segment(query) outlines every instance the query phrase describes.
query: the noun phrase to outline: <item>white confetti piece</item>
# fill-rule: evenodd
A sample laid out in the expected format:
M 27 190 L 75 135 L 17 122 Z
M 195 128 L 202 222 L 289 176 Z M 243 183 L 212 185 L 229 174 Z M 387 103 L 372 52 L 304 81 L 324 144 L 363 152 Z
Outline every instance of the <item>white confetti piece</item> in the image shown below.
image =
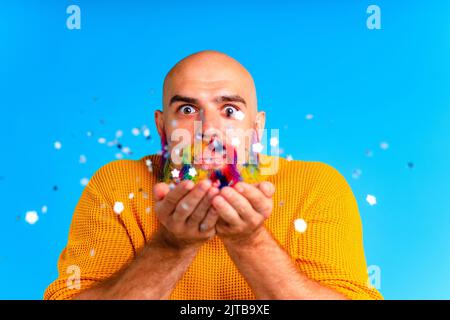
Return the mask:
M 85 177 L 80 180 L 80 184 L 83 186 L 87 186 L 87 185 L 89 181 L 89 179 Z
M 56 150 L 60 150 L 62 147 L 62 143 L 59 141 L 55 141 L 54 143 L 54 147 Z
M 116 153 L 115 155 L 116 159 L 122 159 L 123 158 L 123 154 L 121 153 Z
M 152 166 L 152 161 L 150 159 L 146 159 L 145 163 L 146 161 L 146 166 L 148 167 Z
M 97 140 L 99 144 L 105 144 L 106 143 L 106 139 L 102 137 L 101 137 Z
M 133 199 L 134 197 L 134 193 L 130 193 L 129 195 L 129 199 Z
M 236 119 L 240 121 L 241 121 L 245 118 L 245 114 L 241 111 L 240 110 L 236 112 L 235 115 L 235 119 Z
M 262 144 L 258 142 L 258 143 L 253 144 L 252 147 L 253 152 L 259 153 L 262 152 L 263 148 L 263 145 Z
M 147 128 L 146 127 L 143 131 L 144 138 L 145 137 L 147 138 L 150 137 L 150 130 Z
M 83 164 L 87 162 L 87 159 L 85 155 L 80 155 L 79 162 L 81 164 Z
M 381 142 L 380 144 L 380 148 L 383 150 L 387 150 L 389 148 L 389 144 L 386 142 Z
M 185 210 L 188 210 L 189 208 L 188 203 L 187 205 L 184 201 L 181 205 L 181 208 Z
M 240 144 L 241 143 L 239 138 L 237 137 L 232 137 L 231 141 L 231 145 L 234 146 L 238 147 Z
M 96 249 L 92 248 L 90 249 L 90 253 L 89 253 L 91 257 L 94 257 L 95 255 L 95 250 Z
M 122 152 L 126 154 L 130 154 L 131 153 L 131 149 L 128 147 L 123 147 L 122 150 Z
M 375 196 L 373 195 L 368 194 L 366 197 L 366 200 L 370 206 L 373 206 L 377 204 L 377 200 Z
M 121 138 L 123 135 L 123 131 L 121 130 L 117 130 L 115 135 L 117 139 L 118 138 Z
M 270 145 L 273 147 L 277 146 L 279 142 L 279 141 L 277 137 L 274 137 L 270 138 Z
M 307 114 L 305 117 L 306 120 L 312 120 L 314 117 L 314 115 L 312 114 Z
M 147 207 L 145 210 L 147 214 L 151 213 L 151 207 Z
M 191 167 L 188 172 L 188 173 L 191 177 L 195 177 L 197 174 L 197 172 L 195 168 L 193 167 Z
M 118 213 L 118 215 L 122 213 L 124 209 L 124 206 L 122 202 L 115 202 L 114 205 L 113 210 L 117 215 Z
M 294 221 L 295 230 L 298 232 L 303 233 L 305 232 L 307 228 L 307 224 L 305 220 L 300 218 Z
M 35 211 L 28 211 L 27 213 L 26 211 L 25 220 L 26 222 L 32 225 L 36 223 L 39 219 L 38 213 Z
M 43 207 L 42 205 L 41 212 L 44 214 L 46 214 L 48 210 L 48 208 L 45 204 Z
M 179 175 L 180 171 L 175 168 L 175 170 L 174 168 L 171 172 L 172 177 L 175 178 L 179 178 Z
M 177 126 L 177 122 L 175 119 L 171 121 L 171 123 L 172 127 L 176 127 Z
M 286 156 L 286 160 L 288 161 L 292 161 L 293 159 L 292 154 L 291 156 L 290 154 Z
M 174 183 L 170 183 L 169 185 L 169 189 L 172 190 L 175 188 L 175 184 Z
M 132 128 L 131 132 L 133 136 L 139 136 L 140 134 L 140 130 L 137 128 Z

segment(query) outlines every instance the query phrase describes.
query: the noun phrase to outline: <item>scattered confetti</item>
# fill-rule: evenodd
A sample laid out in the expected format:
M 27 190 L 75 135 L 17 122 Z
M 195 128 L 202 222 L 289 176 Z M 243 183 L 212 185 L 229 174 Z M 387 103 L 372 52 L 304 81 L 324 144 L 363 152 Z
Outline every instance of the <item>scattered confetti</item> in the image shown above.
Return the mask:
M 188 210 L 189 208 L 188 204 L 184 202 L 181 204 L 181 208 L 185 210 Z
M 169 185 L 169 189 L 172 190 L 175 188 L 175 184 L 174 183 L 170 183 Z
M 99 144 L 103 144 L 106 143 L 106 139 L 102 137 L 101 137 L 97 140 Z
M 305 220 L 300 218 L 294 221 L 295 230 L 298 232 L 303 233 L 305 232 L 307 228 L 307 224 Z
M 312 114 L 307 114 L 305 117 L 306 120 L 312 120 L 314 117 L 314 115 Z
M 232 137 L 231 141 L 231 145 L 234 146 L 238 147 L 240 144 L 241 143 L 239 138 L 237 137 Z
M 386 142 L 381 142 L 380 144 L 380 148 L 383 150 L 387 150 L 389 148 L 389 144 Z
M 123 154 L 121 153 L 116 153 L 115 155 L 116 159 L 122 159 L 123 158 Z
M 356 180 L 357 179 L 359 179 L 362 174 L 362 170 L 358 169 L 355 169 L 354 171 L 353 169 L 352 178 Z
M 122 150 L 122 152 L 128 155 L 132 153 L 130 148 L 128 147 L 123 147 Z
M 62 147 L 62 143 L 59 141 L 55 141 L 54 143 L 54 147 L 56 150 L 60 150 Z
M 47 213 L 48 209 L 48 208 L 45 204 L 43 207 L 42 205 L 41 211 L 43 214 Z
M 149 139 L 151 137 L 150 130 L 147 128 L 146 127 L 143 131 L 143 134 L 145 138 Z
M 258 142 L 258 143 L 253 144 L 252 147 L 252 151 L 258 153 L 262 152 L 263 148 L 263 145 L 262 144 Z
M 273 137 L 271 138 L 270 139 L 270 145 L 273 147 L 277 146 L 279 142 L 277 137 Z
M 236 112 L 235 117 L 236 119 L 241 121 L 245 118 L 245 114 L 241 111 L 240 110 Z
M 129 195 L 129 199 L 133 199 L 134 197 L 134 193 L 130 193 Z
M 293 159 L 292 154 L 291 156 L 290 154 L 286 156 L 286 160 L 288 161 L 292 161 Z
M 171 121 L 171 123 L 172 127 L 176 127 L 177 126 L 177 122 L 175 119 Z
M 80 184 L 83 186 L 86 186 L 88 184 L 89 180 L 89 179 L 85 177 L 80 180 Z
M 26 222 L 32 225 L 36 223 L 39 219 L 38 213 L 35 211 L 28 211 L 27 213 L 26 211 L 25 220 Z
M 87 162 L 87 159 L 85 155 L 80 155 L 79 162 L 81 164 L 83 164 Z
M 190 167 L 192 168 L 189 168 L 189 172 L 188 173 L 191 177 L 195 177 L 197 174 L 197 172 L 195 168 L 194 167 Z
M 172 177 L 175 178 L 179 178 L 179 175 L 180 171 L 175 168 L 175 170 L 174 168 L 171 172 Z
M 124 208 L 124 206 L 122 202 L 115 202 L 113 209 L 114 212 L 119 215 L 120 214 L 123 212 Z
M 137 128 L 133 128 L 131 131 L 133 136 L 139 136 L 140 134 L 140 130 Z
M 373 206 L 377 204 L 377 200 L 375 196 L 373 195 L 369 195 L 371 194 L 367 195 L 366 200 L 370 206 Z

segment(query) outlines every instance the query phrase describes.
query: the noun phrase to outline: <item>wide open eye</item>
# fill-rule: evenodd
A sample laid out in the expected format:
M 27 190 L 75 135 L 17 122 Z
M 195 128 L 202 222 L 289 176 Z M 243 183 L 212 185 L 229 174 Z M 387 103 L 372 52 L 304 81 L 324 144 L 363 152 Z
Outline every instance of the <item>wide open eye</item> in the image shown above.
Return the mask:
M 178 110 L 184 114 L 187 115 L 192 114 L 196 112 L 197 112 L 195 108 L 193 106 L 189 105 L 184 105 L 182 106 L 178 109 Z
M 226 117 L 235 117 L 238 111 L 239 110 L 235 107 L 231 105 L 228 105 L 223 109 Z

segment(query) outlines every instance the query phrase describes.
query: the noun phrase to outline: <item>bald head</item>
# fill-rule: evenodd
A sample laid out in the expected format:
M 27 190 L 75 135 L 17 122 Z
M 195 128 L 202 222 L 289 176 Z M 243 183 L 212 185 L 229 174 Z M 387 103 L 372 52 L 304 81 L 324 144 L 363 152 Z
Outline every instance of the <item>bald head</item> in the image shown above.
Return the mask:
M 164 109 L 168 106 L 173 95 L 180 94 L 179 90 L 195 89 L 197 91 L 189 94 L 197 93 L 204 96 L 206 90 L 234 90 L 239 87 L 242 95 L 245 95 L 248 101 L 246 101 L 247 107 L 252 108 L 251 113 L 256 112 L 257 108 L 256 88 L 251 74 L 235 59 L 221 52 L 210 50 L 195 53 L 186 57 L 178 62 L 167 74 L 164 80 L 163 89 L 163 103 Z

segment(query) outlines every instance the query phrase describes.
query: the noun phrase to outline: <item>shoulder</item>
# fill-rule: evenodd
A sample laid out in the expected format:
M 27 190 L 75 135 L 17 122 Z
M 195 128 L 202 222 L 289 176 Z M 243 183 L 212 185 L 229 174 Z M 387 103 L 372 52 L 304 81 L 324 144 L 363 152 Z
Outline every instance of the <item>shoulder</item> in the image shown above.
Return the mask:
M 108 163 L 100 167 L 94 174 L 89 183 L 92 187 L 104 189 L 104 188 L 109 187 L 118 188 L 133 185 L 142 182 L 152 183 L 156 181 L 160 166 L 161 156 L 156 154 L 152 154 L 143 157 L 137 160 L 126 159 L 116 160 Z
M 278 184 L 286 184 L 294 188 L 299 188 L 310 191 L 314 190 L 324 192 L 348 191 L 350 187 L 342 174 L 337 169 L 330 165 L 323 162 L 313 161 L 290 160 L 280 157 L 263 155 L 262 162 L 268 163 L 267 167 L 269 166 L 273 169 L 268 174 L 267 178 Z
M 265 156 L 267 161 L 279 163 L 271 166 L 278 169 L 264 179 L 273 183 L 276 189 L 276 200 L 280 199 L 289 204 L 293 210 L 303 214 L 306 213 L 310 214 L 321 211 L 327 212 L 328 208 L 337 207 L 344 207 L 348 209 L 348 214 L 351 215 L 358 211 L 356 200 L 350 186 L 344 177 L 337 169 L 330 165 L 323 162 L 313 161 L 288 160 L 281 157 Z

